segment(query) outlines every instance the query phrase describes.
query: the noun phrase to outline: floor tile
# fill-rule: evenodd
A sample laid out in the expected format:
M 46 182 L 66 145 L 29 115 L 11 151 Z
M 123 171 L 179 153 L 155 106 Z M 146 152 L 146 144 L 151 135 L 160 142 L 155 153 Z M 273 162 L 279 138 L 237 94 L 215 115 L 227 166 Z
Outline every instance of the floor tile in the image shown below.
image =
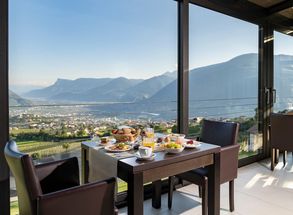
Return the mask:
M 266 160 L 243 167 L 238 170 L 238 177 L 235 181 L 235 210 L 232 214 L 229 210 L 229 194 L 228 183 L 221 185 L 221 215 L 273 215 L 277 214 L 286 215 L 293 215 L 293 163 L 291 154 L 289 155 L 287 164 L 283 166 L 282 157 L 280 157 L 280 161 L 273 172 L 270 169 L 270 160 Z M 158 210 L 152 208 L 150 199 L 144 202 L 144 214 L 149 215 L 180 215 L 201 215 L 201 200 L 198 196 L 198 187 L 195 185 L 190 185 L 179 189 L 174 192 L 173 201 L 173 205 L 171 211 L 167 207 L 167 196 L 166 194 L 162 196 L 162 208 Z M 119 214 L 127 214 L 127 208 L 123 208 L 119 210 Z

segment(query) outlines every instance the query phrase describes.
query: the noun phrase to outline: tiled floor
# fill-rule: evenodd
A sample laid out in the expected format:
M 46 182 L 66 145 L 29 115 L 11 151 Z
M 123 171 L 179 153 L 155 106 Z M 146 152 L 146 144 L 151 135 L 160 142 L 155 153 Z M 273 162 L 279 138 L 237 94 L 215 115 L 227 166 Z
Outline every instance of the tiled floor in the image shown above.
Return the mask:
M 270 164 L 269 160 L 253 164 L 240 168 L 238 173 L 238 178 L 235 182 L 235 212 L 231 213 L 229 211 L 228 196 L 228 184 L 222 185 L 221 188 L 221 215 L 231 214 L 238 215 L 293 215 L 293 172 L 292 155 L 290 152 L 287 165 L 283 167 L 282 157 L 274 172 L 270 171 Z M 190 215 L 201 215 L 201 200 L 198 196 L 198 188 L 194 185 L 189 185 L 174 192 L 173 206 L 171 210 L 168 209 L 167 204 L 167 195 L 162 196 L 162 208 L 158 210 L 151 208 L 151 200 L 145 201 L 144 208 L 144 214 L 151 215 L 173 215 L 177 214 Z M 119 214 L 127 214 L 127 208 L 123 208 L 119 210 Z

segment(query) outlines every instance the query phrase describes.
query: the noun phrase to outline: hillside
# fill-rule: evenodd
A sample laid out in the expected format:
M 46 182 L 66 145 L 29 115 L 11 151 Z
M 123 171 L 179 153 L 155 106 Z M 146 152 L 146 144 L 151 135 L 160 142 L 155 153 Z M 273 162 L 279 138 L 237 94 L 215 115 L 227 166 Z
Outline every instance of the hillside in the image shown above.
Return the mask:
M 22 98 L 10 90 L 9 91 L 9 106 L 27 106 L 32 104 L 32 102 L 28 101 L 30 100 L 24 99 Z
M 40 99 L 49 101 L 60 102 L 130 102 L 142 100 L 149 98 L 175 79 L 174 77 L 174 73 L 165 73 L 165 74 L 158 76 L 153 77 L 145 80 L 139 79 L 129 79 L 122 77 L 117 78 L 85 79 L 83 78 L 75 80 L 58 79 L 54 84 L 48 87 L 41 89 L 31 91 L 24 95 L 28 98 L 35 99 Z

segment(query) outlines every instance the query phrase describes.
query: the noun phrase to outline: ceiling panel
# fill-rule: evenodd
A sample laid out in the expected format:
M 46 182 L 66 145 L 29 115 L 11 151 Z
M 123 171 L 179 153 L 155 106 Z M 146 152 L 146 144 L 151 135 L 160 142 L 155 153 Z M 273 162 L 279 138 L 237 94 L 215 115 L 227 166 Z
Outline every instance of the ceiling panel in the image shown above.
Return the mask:
M 251 2 L 263 7 L 267 8 L 277 4 L 286 0 L 248 0 Z
M 293 7 L 289 8 L 278 13 L 284 16 L 293 20 Z

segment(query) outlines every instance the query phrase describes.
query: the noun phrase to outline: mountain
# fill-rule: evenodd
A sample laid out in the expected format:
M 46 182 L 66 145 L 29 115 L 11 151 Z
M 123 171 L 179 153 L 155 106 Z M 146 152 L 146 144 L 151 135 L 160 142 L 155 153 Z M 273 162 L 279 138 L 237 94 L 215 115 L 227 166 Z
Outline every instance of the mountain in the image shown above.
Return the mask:
M 190 118 L 197 117 L 224 117 L 254 116 L 257 105 L 258 89 L 258 54 L 245 54 L 234 58 L 229 61 L 204 67 L 194 69 L 190 71 L 189 80 L 189 114 Z M 108 104 L 98 107 L 100 116 L 114 116 L 124 118 L 146 119 L 163 120 L 171 120 L 177 118 L 177 81 L 175 80 L 168 84 L 148 99 L 130 104 Z M 283 55 L 276 55 L 274 60 L 275 72 L 275 87 L 277 90 L 277 103 L 273 106 L 278 110 L 288 109 L 288 105 L 293 104 L 293 56 Z M 96 106 L 89 110 L 96 111 Z
M 153 77 L 145 80 L 139 79 L 129 79 L 122 77 L 117 78 L 87 79 L 83 78 L 74 80 L 59 79 L 52 85 L 48 87 L 41 89 L 31 91 L 24 96 L 35 99 L 40 99 L 49 101 L 62 102 L 128 102 L 137 101 L 141 100 L 146 99 L 152 96 L 158 91 L 174 80 L 174 73 L 168 72 L 162 75 Z
M 156 119 L 160 118 L 165 119 L 175 119 L 177 114 L 177 72 L 169 72 L 145 80 L 137 79 L 118 78 L 100 79 L 86 79 L 68 80 L 60 79 L 53 85 L 40 90 L 31 91 L 29 95 L 53 101 L 65 101 L 72 102 L 76 101 L 91 102 L 123 102 L 119 104 L 109 104 L 99 105 L 99 113 L 104 115 L 111 116 L 119 114 L 123 117 L 143 117 L 156 116 Z M 254 115 L 257 106 L 258 88 L 258 54 L 244 54 L 222 63 L 207 66 L 190 70 L 189 79 L 189 112 L 190 117 L 201 116 L 224 116 Z M 283 110 L 287 108 L 289 104 L 293 104 L 293 56 L 285 55 L 274 55 L 275 83 L 275 87 L 277 90 L 277 102 L 274 107 L 278 110 Z M 97 107 L 93 107 L 94 113 L 97 113 Z M 125 102 L 132 102 L 131 105 Z
M 257 104 L 258 84 L 258 54 L 244 54 L 236 57 L 226 62 L 194 69 L 190 71 L 189 80 L 189 104 L 190 116 L 199 115 L 203 116 L 222 115 L 230 113 L 246 114 L 246 113 L 253 114 Z M 275 78 L 275 89 L 277 89 L 277 95 L 282 95 L 279 99 L 283 105 L 280 109 L 285 109 L 288 103 L 288 99 L 285 101 L 281 99 L 284 97 L 292 97 L 293 91 L 293 56 L 283 55 L 276 55 L 274 60 Z M 149 103 L 164 103 L 172 101 L 177 101 L 177 82 L 175 81 L 163 88 L 148 100 Z M 281 104 L 276 104 L 277 106 Z
M 30 101 L 22 98 L 10 90 L 9 91 L 9 106 L 27 106 L 33 104 Z
M 52 85 L 48 87 L 41 89 L 33 90 L 23 95 L 26 96 L 24 97 L 39 99 L 50 99 L 50 97 L 53 97 L 58 95 L 59 94 L 76 93 L 78 94 L 82 92 L 84 92 L 92 88 L 100 86 L 106 84 L 112 80 L 111 78 L 102 78 L 98 79 L 90 78 L 81 78 L 75 80 L 59 79 Z
M 258 80 L 257 82 L 258 70 L 257 68 L 258 64 L 258 58 L 257 54 L 247 54 L 245 55 L 241 55 L 226 62 L 212 65 L 191 70 L 189 76 L 189 100 L 212 100 L 222 98 L 252 97 L 257 95 L 257 88 Z M 153 101 L 172 101 L 177 100 L 177 82 L 174 81 L 156 93 L 150 100 Z
M 141 82 L 143 80 L 137 79 L 129 79 L 121 77 L 113 79 L 112 79 L 108 82 L 104 83 L 104 84 L 92 87 L 85 91 L 82 91 L 78 93 L 69 93 L 63 94 L 65 93 L 55 95 L 50 97 L 51 98 L 48 99 L 58 101 L 56 100 L 63 101 L 72 101 L 93 102 L 114 102 L 121 101 L 125 91 L 129 88 Z
M 163 75 L 153 77 L 143 81 L 140 83 L 128 89 L 123 97 L 124 100 L 133 101 L 137 101 L 147 99 L 151 97 L 160 90 L 164 87 L 176 79 L 174 77 L 173 75 L 164 73 Z
M 292 109 L 293 99 L 293 56 L 283 55 L 277 55 L 279 56 L 275 56 L 274 66 L 275 70 L 275 74 L 274 83 L 277 95 L 277 101 L 274 106 L 274 110 L 277 111 L 282 111 L 286 109 Z

